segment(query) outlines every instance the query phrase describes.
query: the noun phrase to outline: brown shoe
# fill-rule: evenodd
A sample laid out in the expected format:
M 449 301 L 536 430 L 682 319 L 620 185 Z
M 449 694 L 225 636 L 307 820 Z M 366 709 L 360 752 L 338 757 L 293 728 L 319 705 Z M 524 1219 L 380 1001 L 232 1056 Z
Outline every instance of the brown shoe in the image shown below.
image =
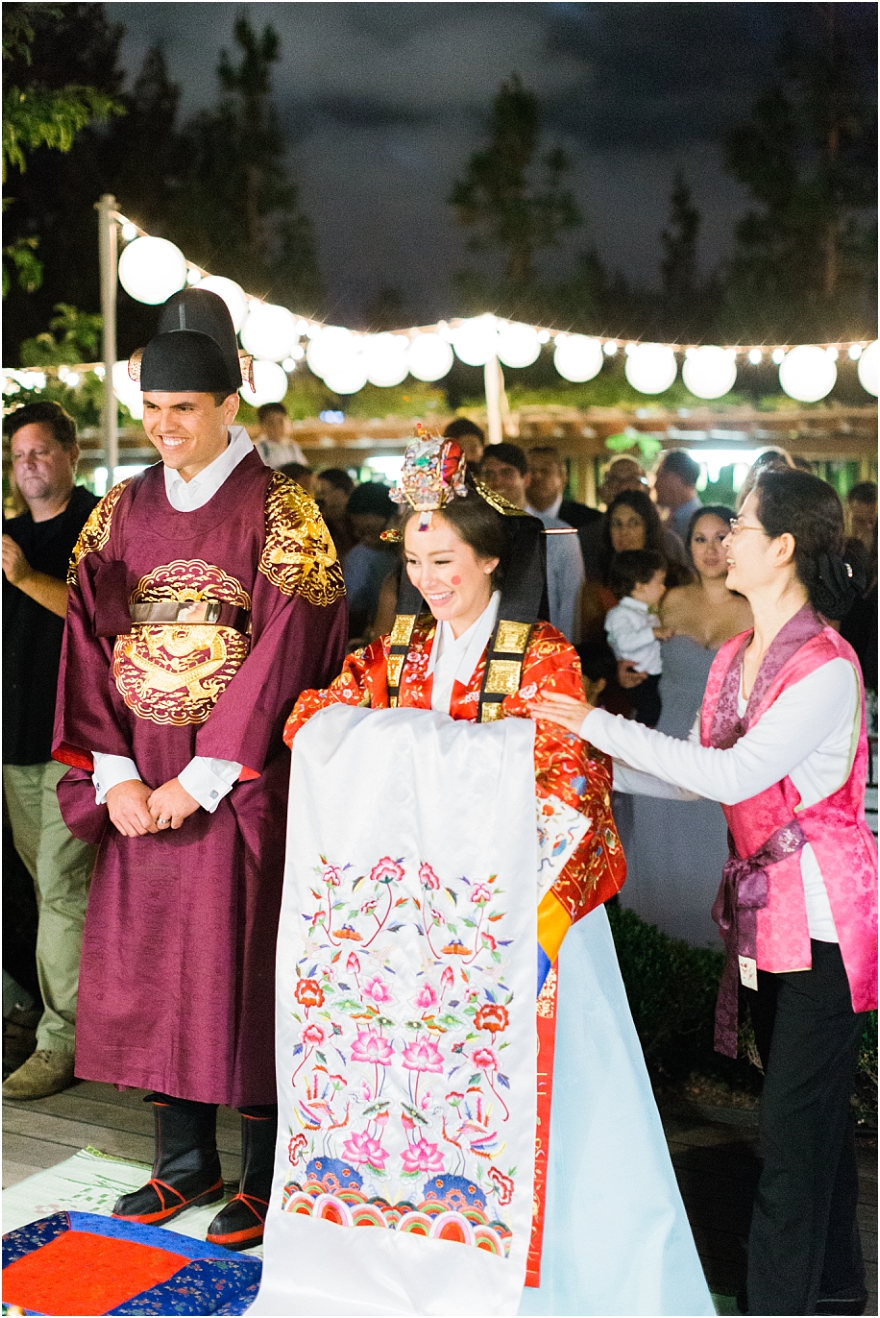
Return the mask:
M 51 1051 L 39 1049 L 2 1084 L 2 1095 L 4 1099 L 17 1100 L 34 1100 L 50 1096 L 69 1087 L 74 1081 L 74 1054 L 70 1052 Z

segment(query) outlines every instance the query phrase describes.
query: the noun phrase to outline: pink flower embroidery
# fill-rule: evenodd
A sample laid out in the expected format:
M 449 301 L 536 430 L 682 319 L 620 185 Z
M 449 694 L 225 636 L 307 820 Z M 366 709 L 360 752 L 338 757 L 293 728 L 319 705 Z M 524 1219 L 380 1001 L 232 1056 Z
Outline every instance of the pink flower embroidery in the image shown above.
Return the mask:
M 360 1031 L 357 1036 L 352 1047 L 351 1060 L 386 1066 L 391 1064 L 393 1057 L 393 1050 L 391 1042 L 382 1035 L 369 1031 Z
M 478 903 L 482 904 L 488 902 L 492 899 L 492 892 L 488 885 L 484 883 L 479 883 L 472 888 L 470 899 L 472 903 Z
M 419 877 L 422 884 L 427 888 L 435 890 L 439 889 L 440 885 L 440 880 L 431 866 L 427 863 L 422 863 L 419 869 Z
M 351 953 L 348 958 L 346 964 L 346 969 L 348 973 L 355 975 L 359 974 L 360 968 L 359 958 L 353 953 Z
M 360 908 L 360 913 L 366 915 L 372 913 L 376 908 L 378 903 L 376 899 L 370 899 L 365 901 Z
M 322 880 L 329 886 L 340 886 L 342 875 L 341 869 L 337 866 L 330 865 L 325 868 L 322 873 Z
M 450 966 L 446 966 L 441 975 L 441 986 L 444 991 L 454 986 L 454 973 Z
M 493 1050 L 487 1047 L 483 1047 L 474 1050 L 471 1056 L 474 1065 L 480 1069 L 487 1071 L 497 1071 L 499 1064 L 498 1059 Z
M 424 1011 L 436 1006 L 438 1000 L 435 992 L 430 985 L 425 984 L 420 989 L 415 999 L 415 1005 L 420 1009 Z
M 316 1024 L 311 1024 L 305 1027 L 301 1035 L 301 1041 L 308 1046 L 319 1046 L 325 1042 L 326 1034 L 323 1028 Z
M 403 1050 L 402 1059 L 404 1068 L 421 1072 L 443 1073 L 443 1058 L 437 1045 L 430 1039 L 417 1039 Z
M 388 884 L 394 881 L 400 881 L 404 876 L 404 867 L 389 857 L 384 857 L 374 866 L 370 874 L 370 881 Z
M 363 989 L 364 995 L 370 998 L 377 1005 L 386 1004 L 393 1001 L 392 995 L 386 983 L 380 976 L 376 975 L 366 983 Z
M 368 1131 L 353 1133 L 343 1146 L 343 1155 L 351 1163 L 357 1165 L 367 1164 L 379 1170 L 383 1170 L 388 1154 L 379 1141 L 369 1135 Z
M 410 1173 L 418 1172 L 431 1173 L 438 1173 L 444 1170 L 443 1158 L 439 1151 L 438 1146 L 427 1142 L 424 1137 L 420 1137 L 415 1143 L 408 1145 L 402 1156 L 403 1171 Z

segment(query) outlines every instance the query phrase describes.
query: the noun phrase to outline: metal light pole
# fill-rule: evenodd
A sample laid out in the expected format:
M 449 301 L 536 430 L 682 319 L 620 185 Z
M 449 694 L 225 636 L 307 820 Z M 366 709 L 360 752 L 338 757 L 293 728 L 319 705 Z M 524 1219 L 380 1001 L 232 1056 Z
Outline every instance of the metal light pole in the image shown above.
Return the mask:
M 501 373 L 500 366 L 497 356 L 493 355 L 484 365 L 484 379 L 487 410 L 488 437 L 490 445 L 501 442 L 503 438 L 503 432 L 501 398 Z
M 108 471 L 108 489 L 115 483 L 115 473 L 118 466 L 118 414 L 112 376 L 117 352 L 116 331 L 117 265 L 117 225 L 113 216 L 116 209 L 116 197 L 104 193 L 96 207 L 99 219 L 99 248 L 101 303 L 103 326 L 104 393 L 102 411 L 102 429 L 105 460 Z

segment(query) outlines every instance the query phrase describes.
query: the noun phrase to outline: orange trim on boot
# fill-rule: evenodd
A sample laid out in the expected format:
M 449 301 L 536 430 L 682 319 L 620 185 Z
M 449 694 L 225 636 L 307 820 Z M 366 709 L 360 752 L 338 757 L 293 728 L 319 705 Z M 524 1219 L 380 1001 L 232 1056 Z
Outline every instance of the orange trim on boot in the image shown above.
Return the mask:
M 191 1199 L 186 1199 L 177 1189 L 165 1182 L 153 1177 L 146 1185 L 154 1187 L 163 1208 L 153 1213 L 133 1215 L 113 1213 L 113 1218 L 145 1224 L 152 1224 L 169 1220 L 189 1207 L 216 1202 L 223 1195 L 223 1182 L 221 1178 L 214 1184 Z M 180 1201 L 175 1205 L 167 1206 L 164 1191 L 168 1191 Z
M 219 1233 L 208 1232 L 205 1239 L 210 1243 L 228 1247 L 245 1242 L 251 1242 L 255 1245 L 259 1243 L 263 1236 L 265 1227 L 265 1217 L 269 1202 L 258 1197 L 239 1192 L 224 1207 L 223 1211 L 238 1200 L 242 1201 L 258 1220 L 254 1226 L 233 1232 Z M 262 1215 L 256 1204 L 265 1206 Z

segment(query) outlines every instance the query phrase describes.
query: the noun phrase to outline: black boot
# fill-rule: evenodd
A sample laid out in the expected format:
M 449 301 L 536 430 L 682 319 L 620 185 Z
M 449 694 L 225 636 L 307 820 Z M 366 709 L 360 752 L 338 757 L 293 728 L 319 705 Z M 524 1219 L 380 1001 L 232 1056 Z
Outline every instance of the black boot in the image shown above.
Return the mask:
M 206 1238 L 208 1242 L 235 1251 L 249 1249 L 261 1243 L 272 1183 L 277 1126 L 277 1106 L 264 1106 L 240 1109 L 242 1121 L 242 1168 L 239 1190 L 210 1223 Z
M 223 1197 L 223 1183 L 215 1139 L 216 1105 L 171 1098 L 161 1094 L 150 1094 L 146 1100 L 154 1104 L 156 1154 L 150 1181 L 138 1190 L 120 1197 L 114 1207 L 113 1216 L 146 1224 L 165 1223 L 189 1207 L 216 1202 Z

